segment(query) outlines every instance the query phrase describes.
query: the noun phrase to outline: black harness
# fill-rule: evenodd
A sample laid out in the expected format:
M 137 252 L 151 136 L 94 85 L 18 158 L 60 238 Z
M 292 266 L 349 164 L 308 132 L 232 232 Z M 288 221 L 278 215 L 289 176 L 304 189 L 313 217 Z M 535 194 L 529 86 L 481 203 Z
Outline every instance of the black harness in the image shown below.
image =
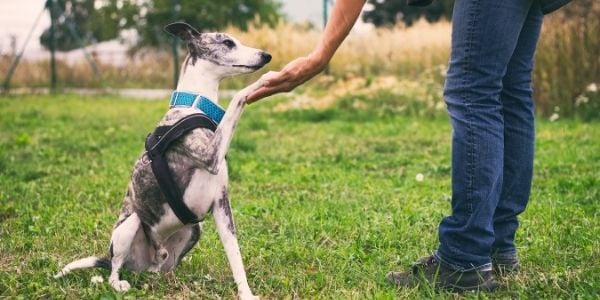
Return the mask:
M 217 127 L 216 123 L 206 115 L 197 113 L 189 115 L 181 119 L 172 125 L 168 126 L 159 126 L 146 138 L 145 147 L 147 154 L 151 161 L 151 167 L 155 177 L 162 192 L 166 197 L 169 205 L 179 219 L 184 224 L 192 224 L 200 222 L 197 217 L 184 203 L 183 196 L 176 183 L 166 160 L 165 154 L 171 144 L 186 133 L 197 128 L 204 128 L 209 129 L 214 132 Z

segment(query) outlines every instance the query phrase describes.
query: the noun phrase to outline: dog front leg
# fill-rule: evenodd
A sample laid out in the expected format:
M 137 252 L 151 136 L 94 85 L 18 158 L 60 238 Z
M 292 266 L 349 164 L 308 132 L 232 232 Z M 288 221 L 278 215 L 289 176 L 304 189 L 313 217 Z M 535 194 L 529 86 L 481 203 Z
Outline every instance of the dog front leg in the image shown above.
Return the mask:
M 220 198 L 213 204 L 213 213 L 218 233 L 224 247 L 238 290 L 238 294 L 241 300 L 252 299 L 259 299 L 259 297 L 253 295 L 248 284 L 246 275 L 236 235 L 235 230 L 235 226 L 231 210 L 226 188 L 224 187 Z
M 219 174 L 219 168 L 224 160 L 229 148 L 235 128 L 237 124 L 245 106 L 247 97 L 250 93 L 263 85 L 262 79 L 259 80 L 247 87 L 237 93 L 236 94 L 230 104 L 220 124 L 216 130 L 204 154 L 204 158 L 207 159 L 207 163 L 208 171 L 212 174 Z

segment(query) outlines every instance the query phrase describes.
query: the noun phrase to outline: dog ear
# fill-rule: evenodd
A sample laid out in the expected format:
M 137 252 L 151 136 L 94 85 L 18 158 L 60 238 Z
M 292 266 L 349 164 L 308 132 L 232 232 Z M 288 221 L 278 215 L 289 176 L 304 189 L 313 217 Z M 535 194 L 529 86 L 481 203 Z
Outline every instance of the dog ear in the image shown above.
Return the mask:
M 176 22 L 168 25 L 164 27 L 165 31 L 173 35 L 178 37 L 184 41 L 188 41 L 201 35 L 202 34 L 190 25 L 184 22 Z

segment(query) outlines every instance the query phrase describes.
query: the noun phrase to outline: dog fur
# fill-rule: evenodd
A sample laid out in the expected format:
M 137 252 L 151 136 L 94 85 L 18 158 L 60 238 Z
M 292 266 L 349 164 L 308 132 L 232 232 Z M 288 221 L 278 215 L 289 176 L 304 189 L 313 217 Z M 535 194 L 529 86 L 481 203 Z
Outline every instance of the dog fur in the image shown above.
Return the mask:
M 119 217 L 113 228 L 109 258 L 88 257 L 68 264 L 54 277 L 60 277 L 76 269 L 92 267 L 103 267 L 111 270 L 109 282 L 116 291 L 126 291 L 131 287 L 128 282 L 119 278 L 119 269 L 124 268 L 133 271 L 169 272 L 177 266 L 199 239 L 202 231 L 202 222 L 191 225 L 182 224 L 168 204 L 157 183 L 147 154 L 143 153 L 135 163 Z M 226 252 L 238 290 L 239 297 L 243 299 L 256 299 L 248 285 L 235 232 L 235 225 L 231 211 L 227 187 L 228 177 L 225 155 L 229 147 L 234 130 L 244 107 L 247 95 L 262 85 L 260 80 L 235 95 L 215 132 L 201 128 L 192 130 L 173 144 L 166 153 L 166 158 L 177 185 L 182 192 L 185 204 L 201 221 L 212 211 L 218 233 Z M 221 78 L 255 71 L 270 61 L 271 56 L 264 51 L 244 46 L 232 37 L 221 33 L 200 33 L 186 23 L 172 23 L 164 29 L 186 42 L 189 52 L 183 64 L 177 89 L 196 93 L 214 101 L 218 99 L 218 86 Z M 187 115 L 199 112 L 194 108 L 175 107 L 169 110 L 158 125 L 171 125 Z

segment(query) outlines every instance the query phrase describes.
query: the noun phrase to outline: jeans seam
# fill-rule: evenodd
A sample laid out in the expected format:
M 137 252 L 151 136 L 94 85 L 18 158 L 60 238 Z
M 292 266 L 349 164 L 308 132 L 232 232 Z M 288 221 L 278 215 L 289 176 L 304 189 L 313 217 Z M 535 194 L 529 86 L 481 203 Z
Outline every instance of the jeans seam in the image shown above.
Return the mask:
M 473 113 L 470 108 L 471 100 L 467 95 L 464 96 L 467 119 L 468 137 L 467 139 L 468 143 L 468 163 L 467 167 L 468 177 L 468 183 L 466 193 L 466 197 L 467 207 L 469 214 L 473 214 L 473 203 L 474 195 L 473 197 L 475 182 L 474 184 L 475 176 L 474 177 L 475 169 L 475 150 L 477 146 L 475 142 L 473 123 Z M 463 77 L 462 86 L 466 85 L 467 81 L 471 79 L 471 81 L 473 76 L 472 65 L 472 54 L 474 42 L 474 32 L 477 27 L 477 19 L 476 17 L 479 13 L 479 1 L 470 1 L 471 5 L 473 5 L 473 9 L 470 9 L 470 20 L 467 31 L 467 46 L 465 59 L 466 63 L 465 70 L 466 76 Z

